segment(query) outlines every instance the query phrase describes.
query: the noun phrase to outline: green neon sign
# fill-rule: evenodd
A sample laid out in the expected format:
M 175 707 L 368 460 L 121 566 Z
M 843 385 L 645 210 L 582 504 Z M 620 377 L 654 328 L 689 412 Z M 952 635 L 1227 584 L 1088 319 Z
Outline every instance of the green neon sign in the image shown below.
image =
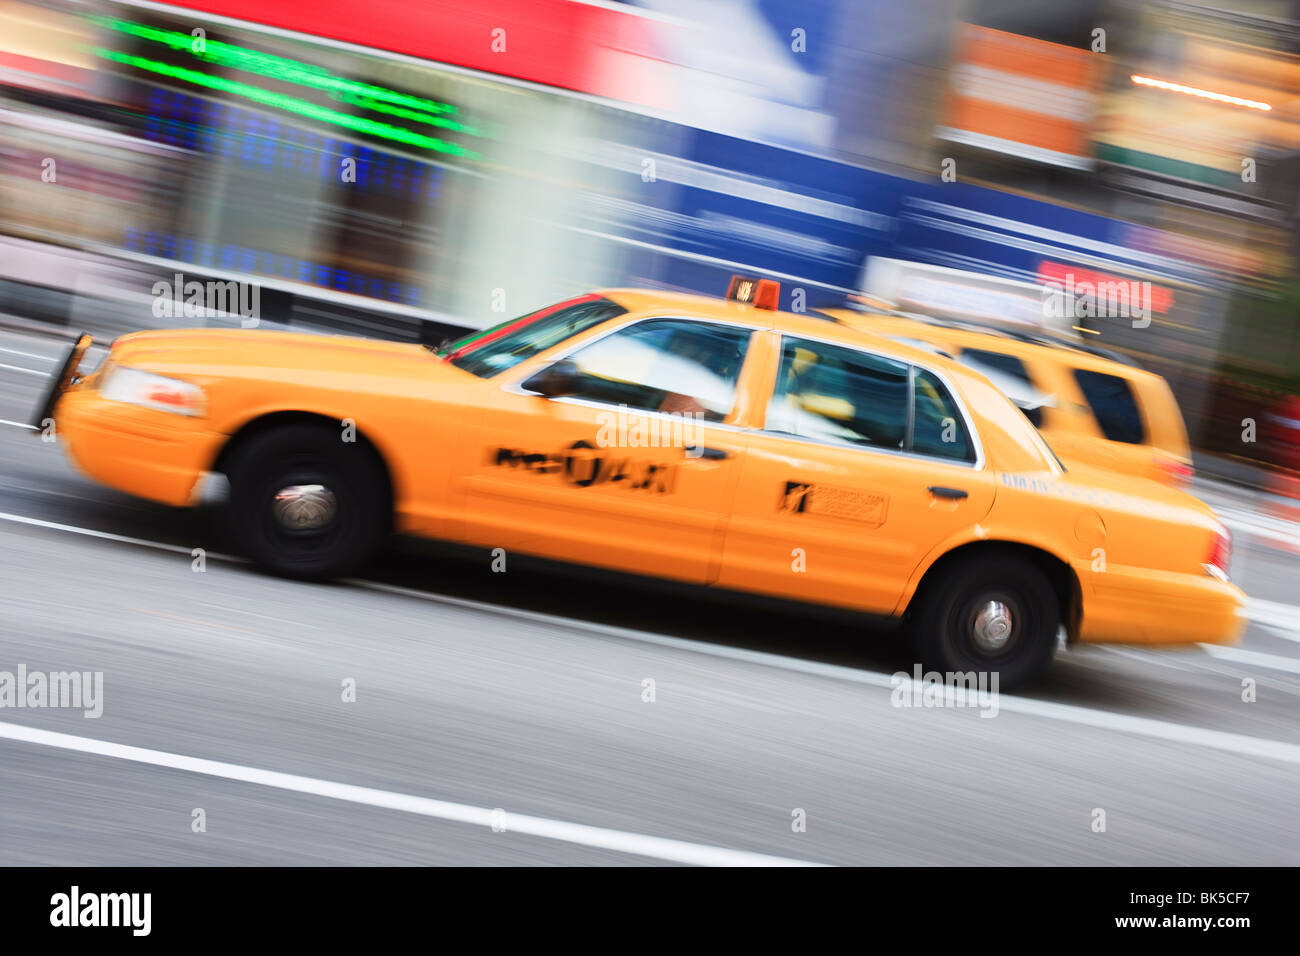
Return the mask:
M 101 48 L 95 50 L 96 56 L 121 64 L 251 100 L 255 102 L 362 133 L 437 152 L 473 159 L 480 159 L 480 154 L 459 145 L 399 127 L 323 107 L 300 98 L 268 90 L 245 83 L 121 52 Z
M 409 119 L 434 126 L 464 132 L 470 135 L 479 135 L 478 131 L 456 121 L 430 116 L 424 113 L 381 102 L 366 96 L 356 96 L 352 94 L 344 94 L 342 98 L 346 103 L 370 110 Z
M 135 37 L 162 44 L 176 50 L 191 52 L 197 59 L 279 80 L 308 86 L 335 94 L 347 93 L 435 114 L 455 113 L 454 105 L 408 95 L 381 87 L 336 76 L 318 66 L 215 40 L 203 40 L 203 52 L 194 52 L 192 48 L 195 38 L 188 34 L 153 27 L 128 21 L 99 17 L 95 20 L 101 25 Z

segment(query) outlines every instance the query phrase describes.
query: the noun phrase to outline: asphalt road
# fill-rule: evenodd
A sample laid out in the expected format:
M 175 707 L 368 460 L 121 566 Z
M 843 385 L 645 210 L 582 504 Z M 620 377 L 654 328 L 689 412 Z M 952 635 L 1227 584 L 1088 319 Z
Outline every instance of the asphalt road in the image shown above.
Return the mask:
M 1252 624 L 1238 648 L 1167 651 L 1090 647 L 1061 652 L 1049 680 L 1029 696 L 1003 695 L 991 720 L 975 708 L 892 707 L 889 674 L 912 665 L 897 642 L 838 618 L 821 620 L 522 566 L 492 575 L 487 556 L 455 557 L 419 546 L 399 546 L 367 580 L 318 586 L 274 580 L 216 554 L 221 546 L 203 516 L 152 505 L 100 487 L 77 473 L 58 448 L 22 429 L 63 341 L 0 331 L 0 661 L 0 670 L 103 672 L 101 717 L 69 709 L 0 708 L 0 864 L 593 864 L 804 862 L 835 864 L 1296 864 L 1300 859 L 1295 797 L 1300 768 L 1300 602 L 1297 528 L 1270 515 L 1249 491 L 1201 484 L 1236 533 L 1235 577 L 1252 597 Z M 210 549 L 204 572 L 193 571 L 194 547 Z M 1256 681 L 1257 700 L 1241 700 L 1245 678 Z M 645 680 L 654 680 L 654 702 L 643 701 Z

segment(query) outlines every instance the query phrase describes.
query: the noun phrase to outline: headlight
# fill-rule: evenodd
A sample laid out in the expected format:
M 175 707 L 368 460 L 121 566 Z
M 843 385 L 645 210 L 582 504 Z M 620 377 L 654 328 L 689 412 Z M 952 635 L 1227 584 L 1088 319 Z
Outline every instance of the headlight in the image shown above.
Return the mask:
M 199 416 L 206 413 L 206 396 L 199 386 L 186 382 L 131 368 L 113 365 L 108 368 L 100 386 L 100 393 L 104 399 L 132 404 L 157 410 L 190 416 Z

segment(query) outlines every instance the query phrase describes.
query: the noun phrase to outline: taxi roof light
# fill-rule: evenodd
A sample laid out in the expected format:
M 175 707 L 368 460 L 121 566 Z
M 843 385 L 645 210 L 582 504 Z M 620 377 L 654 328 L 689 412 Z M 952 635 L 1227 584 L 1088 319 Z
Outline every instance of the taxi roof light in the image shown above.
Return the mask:
M 733 275 L 730 280 L 726 298 L 729 300 L 751 305 L 756 308 L 775 311 L 779 308 L 780 284 L 776 280 L 760 279 L 738 275 Z

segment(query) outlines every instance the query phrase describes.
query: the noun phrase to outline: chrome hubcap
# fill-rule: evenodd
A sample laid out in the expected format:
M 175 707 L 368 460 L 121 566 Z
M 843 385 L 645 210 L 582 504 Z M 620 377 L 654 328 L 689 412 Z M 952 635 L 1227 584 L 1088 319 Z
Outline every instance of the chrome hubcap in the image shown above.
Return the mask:
M 1009 607 L 1001 601 L 989 600 L 980 607 L 975 616 L 973 628 L 973 638 L 976 645 L 983 653 L 994 654 L 1003 650 L 1011 638 L 1013 631 L 1013 619 Z
M 278 524 L 287 529 L 297 531 L 309 531 L 324 527 L 335 516 L 337 504 L 335 495 L 322 484 L 287 486 L 276 493 L 273 505 L 273 512 Z

